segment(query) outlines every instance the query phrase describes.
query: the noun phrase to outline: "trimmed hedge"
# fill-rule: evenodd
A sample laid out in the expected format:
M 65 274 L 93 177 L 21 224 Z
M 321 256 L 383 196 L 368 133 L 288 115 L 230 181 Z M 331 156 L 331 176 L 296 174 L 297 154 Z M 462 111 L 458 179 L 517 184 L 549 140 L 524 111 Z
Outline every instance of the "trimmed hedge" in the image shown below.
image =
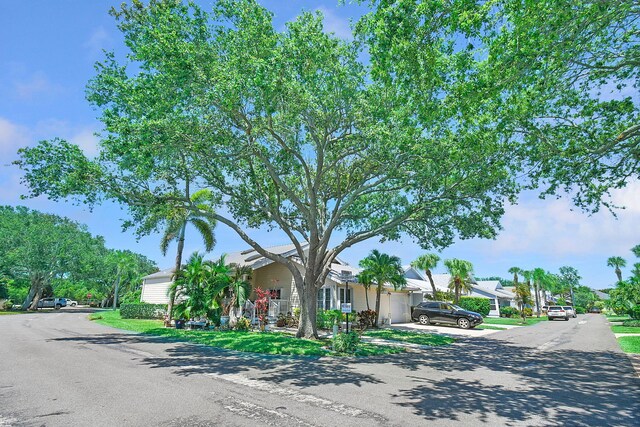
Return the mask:
M 632 327 L 636 327 L 640 328 L 640 320 L 632 319 L 634 320 L 627 320 L 623 321 L 622 326 Z
M 585 314 L 586 312 L 586 308 L 581 306 L 576 306 L 575 309 L 576 314 Z
M 635 306 L 631 308 L 628 312 L 631 318 L 636 319 L 640 319 L 640 305 L 635 305 Z
M 508 306 L 503 306 L 505 307 L 500 307 L 500 317 L 512 318 L 519 317 L 520 315 L 520 311 L 516 308 Z
M 163 319 L 167 312 L 167 305 L 161 304 L 135 303 L 125 303 L 120 305 L 120 314 L 122 319 Z
M 488 298 L 476 297 L 464 297 L 464 296 L 460 298 L 458 305 L 466 310 L 475 312 L 480 314 L 484 316 L 488 315 L 490 311 L 490 301 Z

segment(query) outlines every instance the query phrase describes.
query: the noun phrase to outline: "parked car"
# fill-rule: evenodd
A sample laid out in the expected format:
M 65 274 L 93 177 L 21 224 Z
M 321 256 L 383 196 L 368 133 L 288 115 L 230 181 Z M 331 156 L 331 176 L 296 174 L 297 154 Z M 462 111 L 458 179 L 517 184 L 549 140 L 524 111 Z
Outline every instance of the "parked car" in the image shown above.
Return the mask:
M 589 313 L 599 314 L 601 313 L 601 309 L 599 307 L 595 307 L 595 306 L 589 309 Z
M 563 307 L 570 317 L 576 318 L 577 316 L 576 312 L 574 308 L 575 307 L 569 306 L 563 306 Z
M 423 325 L 427 325 L 431 323 L 456 324 L 463 329 L 473 328 L 483 322 L 482 314 L 465 310 L 455 305 L 446 302 L 434 301 L 430 301 L 421 303 L 415 307 L 412 313 L 412 320 L 417 321 Z
M 43 298 L 38 301 L 37 307 L 40 308 L 53 308 L 57 310 L 61 308 L 66 306 L 66 299 L 64 298 L 57 298 L 49 297 L 47 298 Z
M 565 310 L 563 306 L 550 306 L 547 311 L 548 321 L 556 319 L 561 318 L 568 322 L 569 319 L 569 315 L 567 311 Z
M 69 306 L 74 307 L 78 305 L 77 301 L 69 299 L 66 299 L 66 305 Z

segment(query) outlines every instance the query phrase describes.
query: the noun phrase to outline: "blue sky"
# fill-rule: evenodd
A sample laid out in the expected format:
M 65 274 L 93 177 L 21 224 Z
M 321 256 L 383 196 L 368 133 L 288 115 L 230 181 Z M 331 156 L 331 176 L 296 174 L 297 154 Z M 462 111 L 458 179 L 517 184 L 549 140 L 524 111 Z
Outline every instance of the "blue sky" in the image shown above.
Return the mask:
M 22 1 L 0 0 L 0 205 L 25 205 L 31 208 L 69 217 L 88 226 L 92 233 L 104 236 L 110 247 L 138 251 L 156 261 L 160 268 L 171 266 L 173 256 L 162 257 L 159 248 L 159 236 L 150 236 L 137 242 L 131 234 L 121 232 L 120 220 L 127 214 L 120 207 L 109 204 L 95 208 L 93 212 L 81 206 L 51 202 L 45 199 L 19 200 L 26 191 L 20 184 L 20 170 L 10 165 L 18 148 L 34 144 L 39 140 L 60 137 L 77 143 L 89 154 L 97 152 L 97 139 L 93 134 L 100 130 L 97 114 L 84 99 L 84 86 L 94 74 L 94 62 L 102 58 L 102 49 L 124 52 L 122 38 L 107 12 L 111 6 L 118 6 L 123 0 L 34 0 Z M 626 188 L 613 194 L 614 202 L 627 208 L 619 212 L 616 220 L 608 211 L 589 216 L 574 209 L 567 198 L 539 200 L 534 193 L 523 193 L 517 205 L 508 207 L 502 222 L 504 228 L 496 240 L 473 240 L 458 242 L 441 254 L 443 258 L 462 258 L 472 262 L 477 276 L 508 276 L 507 269 L 514 265 L 525 269 L 541 267 L 555 273 L 563 265 L 575 266 L 583 277 L 583 284 L 598 288 L 609 287 L 615 280 L 613 270 L 606 266 L 606 259 L 613 255 L 623 256 L 631 264 L 636 261 L 629 249 L 640 242 L 640 184 L 633 182 Z M 272 1 L 261 2 L 274 12 L 277 25 L 281 27 L 301 10 L 321 10 L 325 15 L 325 27 L 346 38 L 349 33 L 349 19 L 367 10 L 361 6 L 338 6 L 336 1 Z M 407 238 L 400 242 L 380 243 L 376 240 L 367 241 L 346 251 L 341 257 L 354 265 L 373 248 L 400 256 L 406 265 L 424 251 Z M 221 225 L 216 230 L 218 244 L 212 255 L 244 249 L 246 245 L 232 232 Z M 280 233 L 253 230 L 252 236 L 265 245 L 287 243 Z M 192 232 L 187 237 L 186 254 L 203 248 Z M 445 272 L 441 265 L 435 272 Z

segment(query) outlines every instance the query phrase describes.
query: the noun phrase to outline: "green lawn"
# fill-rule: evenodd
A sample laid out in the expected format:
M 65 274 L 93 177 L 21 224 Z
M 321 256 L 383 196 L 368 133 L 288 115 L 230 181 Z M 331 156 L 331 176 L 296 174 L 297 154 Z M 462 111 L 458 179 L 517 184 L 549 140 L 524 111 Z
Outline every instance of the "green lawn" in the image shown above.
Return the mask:
M 623 351 L 627 353 L 633 353 L 640 354 L 640 336 L 628 336 L 624 337 L 621 337 L 617 339 Z
M 453 338 L 441 335 L 416 332 L 403 331 L 388 329 L 381 330 L 374 330 L 366 331 L 363 335 L 374 338 L 378 338 L 386 340 L 406 342 L 409 343 L 430 346 L 438 346 L 452 344 L 455 340 Z
M 607 315 L 607 320 L 609 320 L 611 322 L 619 322 L 630 319 L 630 316 L 626 315 L 621 315 L 623 316 L 617 315 Z
M 640 334 L 640 327 L 624 326 L 619 325 L 615 325 L 611 327 L 611 328 L 614 333 L 635 333 Z
M 23 314 L 28 313 L 25 311 L 0 311 L 0 316 L 5 315 L 10 315 Z
M 89 315 L 90 319 L 107 326 L 155 336 L 160 336 L 175 340 L 195 343 L 232 350 L 256 353 L 286 355 L 321 356 L 336 355 L 323 347 L 331 345 L 329 340 L 314 340 L 298 339 L 287 334 L 279 333 L 273 333 L 222 331 L 180 330 L 163 327 L 163 322 L 159 320 L 121 319 L 118 311 L 102 311 Z M 359 346 L 356 356 L 367 356 L 400 353 L 406 351 L 398 347 L 376 345 L 363 343 Z
M 484 324 L 493 325 L 506 325 L 527 326 L 535 324 L 541 321 L 547 321 L 547 316 L 541 316 L 540 318 L 534 317 L 528 317 L 524 325 L 521 318 L 496 318 L 484 317 Z

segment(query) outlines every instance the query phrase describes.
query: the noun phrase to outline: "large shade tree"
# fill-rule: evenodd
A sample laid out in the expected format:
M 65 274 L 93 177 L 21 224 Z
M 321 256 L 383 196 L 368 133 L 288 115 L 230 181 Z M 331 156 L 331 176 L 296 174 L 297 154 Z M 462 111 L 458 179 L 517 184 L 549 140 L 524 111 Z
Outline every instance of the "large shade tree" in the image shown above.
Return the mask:
M 491 82 L 486 60 L 471 47 L 458 48 L 465 36 L 455 28 L 460 15 L 443 5 L 435 5 L 419 34 L 427 44 L 407 51 L 392 37 L 402 29 L 384 14 L 373 13 L 360 23 L 355 41 L 344 41 L 324 31 L 321 13 L 303 13 L 279 32 L 274 27 L 271 13 L 251 0 L 218 0 L 211 13 L 175 0 L 153 0 L 147 5 L 137 2 L 112 11 L 126 40 L 129 63 L 119 63 L 111 53 L 97 67 L 98 73 L 88 87 L 89 98 L 102 112 L 104 127 L 100 156 L 90 161 L 78 147 L 61 140 L 46 141 L 21 153 L 20 163 L 33 196 L 45 194 L 54 199 L 77 197 L 92 204 L 108 198 L 126 204 L 135 220 L 152 218 L 155 211 L 178 207 L 208 217 L 231 228 L 260 254 L 289 268 L 302 306 L 298 336 L 317 337 L 315 325 L 317 289 L 324 284 L 332 262 L 348 247 L 371 238 L 398 239 L 407 234 L 426 249 L 446 247 L 456 238 L 495 237 L 505 200 L 515 194 L 513 147 L 493 120 L 504 102 L 500 94 L 487 89 Z M 249 230 L 260 226 L 280 229 L 297 249 L 297 261 L 269 251 L 267 242 L 254 241 Z M 186 169 L 194 188 L 210 188 L 217 212 L 203 211 L 181 191 Z M 365 49 L 369 52 L 370 64 L 361 61 Z
M 0 206 L 0 270 L 16 281 L 29 281 L 29 289 L 23 301 L 23 308 L 35 309 L 44 292 L 50 292 L 58 287 L 70 291 L 83 288 L 94 289 L 106 297 L 113 295 L 117 284 L 128 286 L 138 282 L 139 276 L 157 270 L 155 264 L 143 256 L 129 251 L 121 251 L 106 249 L 103 237 L 91 235 L 84 226 L 65 218 L 20 207 Z

